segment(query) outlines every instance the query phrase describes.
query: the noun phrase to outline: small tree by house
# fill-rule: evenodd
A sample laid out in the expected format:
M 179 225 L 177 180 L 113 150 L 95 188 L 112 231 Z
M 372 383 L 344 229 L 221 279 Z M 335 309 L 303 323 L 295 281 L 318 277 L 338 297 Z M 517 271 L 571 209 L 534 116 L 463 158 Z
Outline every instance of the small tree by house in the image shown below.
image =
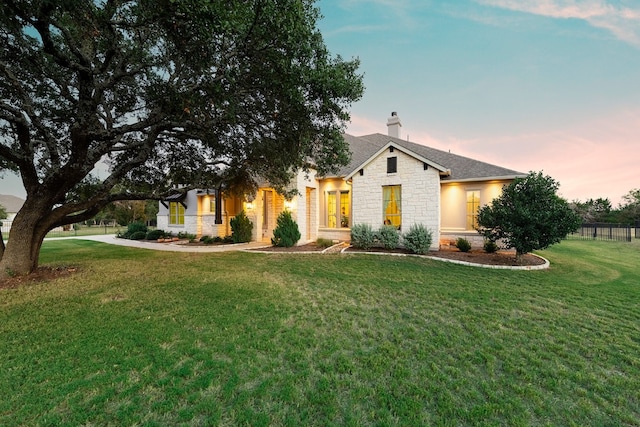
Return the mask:
M 567 202 L 556 194 L 559 184 L 554 179 L 539 172 L 530 172 L 525 178 L 517 178 L 510 184 L 504 187 L 502 195 L 494 200 L 491 204 L 480 208 L 478 215 L 478 232 L 487 239 L 493 241 L 501 241 L 506 248 L 516 248 L 516 257 L 519 261 L 523 255 L 533 250 L 544 249 L 560 241 L 579 227 L 581 220 L 573 211 Z
M 296 244 L 301 237 L 301 233 L 299 231 L 298 225 L 291 215 L 291 212 L 285 210 L 277 217 L 277 226 L 273 233 L 274 235 L 271 241 L 274 246 L 285 247 L 290 247 Z
M 232 231 L 232 237 L 233 243 L 242 243 L 251 241 L 251 237 L 253 226 L 253 224 L 245 214 L 244 209 L 240 213 L 230 220 L 230 224 Z

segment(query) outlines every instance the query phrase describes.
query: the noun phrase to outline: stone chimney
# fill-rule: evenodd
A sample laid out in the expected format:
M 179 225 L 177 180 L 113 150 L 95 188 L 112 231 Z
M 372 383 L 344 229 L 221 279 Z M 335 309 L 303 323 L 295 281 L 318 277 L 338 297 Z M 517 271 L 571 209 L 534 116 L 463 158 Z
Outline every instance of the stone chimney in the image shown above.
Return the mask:
M 398 138 L 400 138 L 400 130 L 401 126 L 402 126 L 399 118 L 397 114 L 397 112 L 393 112 L 392 111 L 390 119 L 389 117 L 387 122 L 388 132 L 388 136 Z

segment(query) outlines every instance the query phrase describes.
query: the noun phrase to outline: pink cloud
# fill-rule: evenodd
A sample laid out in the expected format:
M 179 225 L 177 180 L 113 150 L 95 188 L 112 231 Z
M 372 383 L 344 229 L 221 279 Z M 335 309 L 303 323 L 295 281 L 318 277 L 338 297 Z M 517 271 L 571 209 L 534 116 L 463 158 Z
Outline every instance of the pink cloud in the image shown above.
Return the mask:
M 569 200 L 584 200 L 601 197 L 609 198 L 614 207 L 620 203 L 623 195 L 635 188 L 640 188 L 640 170 L 637 166 L 637 160 L 640 156 L 640 110 L 628 110 L 595 119 L 581 125 L 537 133 L 496 135 L 472 139 L 460 139 L 454 135 L 435 137 L 425 129 L 405 123 L 402 133 L 403 138 L 409 137 L 411 141 L 472 158 L 523 172 L 542 171 L 560 182 L 560 195 Z M 358 135 L 387 132 L 382 123 L 360 116 L 354 116 L 348 130 L 349 134 Z

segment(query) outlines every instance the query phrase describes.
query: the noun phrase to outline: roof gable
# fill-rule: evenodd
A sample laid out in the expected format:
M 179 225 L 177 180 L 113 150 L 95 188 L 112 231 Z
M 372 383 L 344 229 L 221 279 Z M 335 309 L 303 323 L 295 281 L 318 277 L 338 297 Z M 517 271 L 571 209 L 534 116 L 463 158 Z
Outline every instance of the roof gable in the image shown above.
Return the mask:
M 341 169 L 337 175 L 345 178 L 351 176 L 391 144 L 404 152 L 416 158 L 427 160 L 426 163 L 441 171 L 451 171 L 447 176 L 442 177 L 442 181 L 451 182 L 496 179 L 511 179 L 527 175 L 521 172 L 455 154 L 423 145 L 377 133 L 358 137 L 345 134 L 345 140 L 349 145 L 352 156 L 349 164 Z
M 446 175 L 450 172 L 447 168 L 432 161 L 409 149 L 398 144 L 393 141 L 389 141 L 389 142 L 376 151 L 376 152 L 368 157 L 365 161 L 358 165 L 357 164 L 350 173 L 346 175 L 344 179 L 348 180 L 356 174 L 359 170 L 364 168 L 391 147 L 415 159 L 432 167 L 437 170 L 442 174 Z

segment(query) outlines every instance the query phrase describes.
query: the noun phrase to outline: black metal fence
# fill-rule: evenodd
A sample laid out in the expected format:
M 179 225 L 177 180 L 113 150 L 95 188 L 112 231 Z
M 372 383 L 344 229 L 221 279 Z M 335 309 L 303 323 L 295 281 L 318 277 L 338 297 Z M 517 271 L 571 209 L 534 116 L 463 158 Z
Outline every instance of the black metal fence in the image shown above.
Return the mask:
M 585 223 L 574 233 L 571 234 L 567 237 L 588 240 L 604 240 L 625 241 L 630 242 L 632 238 L 632 227 L 635 228 L 635 238 L 638 238 L 638 224 L 634 227 L 629 224 L 607 223 Z

